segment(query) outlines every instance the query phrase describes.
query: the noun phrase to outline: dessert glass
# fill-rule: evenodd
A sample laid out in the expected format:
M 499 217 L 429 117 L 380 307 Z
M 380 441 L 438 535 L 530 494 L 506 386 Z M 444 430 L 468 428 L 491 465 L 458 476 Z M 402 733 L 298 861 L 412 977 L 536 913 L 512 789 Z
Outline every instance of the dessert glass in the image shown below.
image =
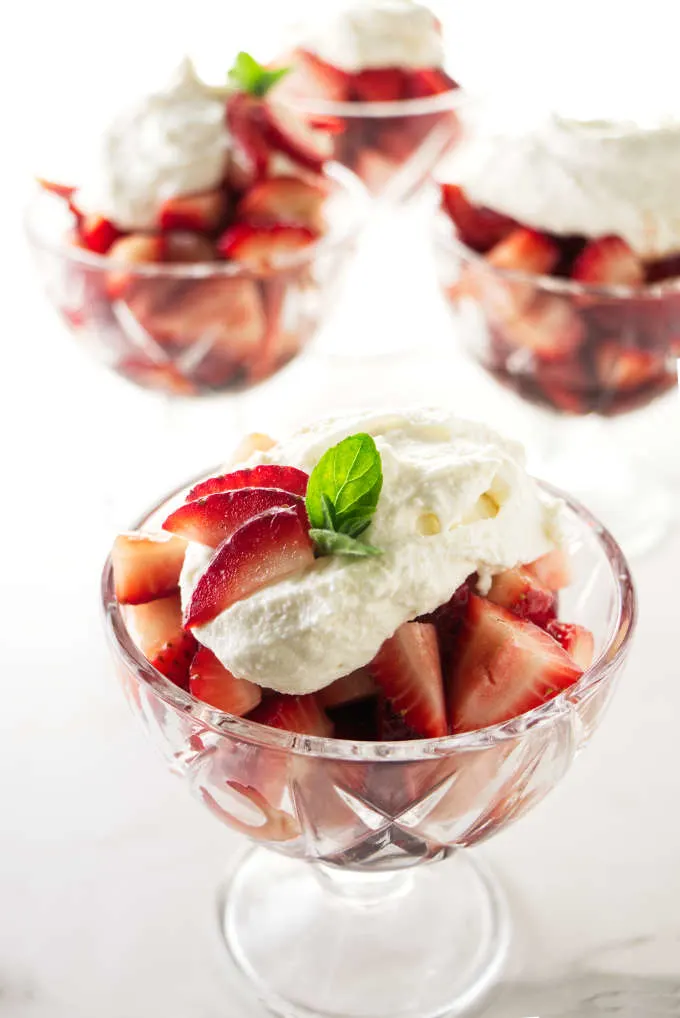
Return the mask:
M 582 505 L 566 497 L 565 530 L 574 573 L 573 584 L 561 594 L 564 617 L 592 629 L 596 643 L 595 661 L 574 687 L 543 706 L 502 725 L 443 739 L 399 742 L 354 742 L 297 735 L 265 727 L 212 709 L 175 686 L 149 664 L 131 639 L 113 589 L 111 560 L 105 564 L 102 583 L 105 624 L 117 672 L 131 706 L 175 772 L 218 819 L 256 843 L 221 887 L 217 909 L 219 928 L 233 966 L 268 1008 L 288 1018 L 359 1016 L 363 1018 L 428 1018 L 465 1013 L 490 987 L 501 972 L 511 933 L 503 891 L 475 852 L 466 852 L 537 804 L 563 776 L 600 721 L 626 657 L 635 621 L 635 597 L 630 573 L 618 545 Z M 134 525 L 156 527 L 187 492 L 183 486 Z
M 136 385 L 172 396 L 201 396 L 214 393 L 243 391 L 273 375 L 302 351 L 326 319 L 367 212 L 367 194 L 361 182 L 342 166 L 331 166 L 327 172 L 333 188 L 327 204 L 329 231 L 319 240 L 262 275 L 235 262 L 127 264 L 82 249 L 64 241 L 69 214 L 60 200 L 43 191 L 37 194 L 27 212 L 27 232 L 38 272 L 48 297 L 75 337 L 102 363 Z

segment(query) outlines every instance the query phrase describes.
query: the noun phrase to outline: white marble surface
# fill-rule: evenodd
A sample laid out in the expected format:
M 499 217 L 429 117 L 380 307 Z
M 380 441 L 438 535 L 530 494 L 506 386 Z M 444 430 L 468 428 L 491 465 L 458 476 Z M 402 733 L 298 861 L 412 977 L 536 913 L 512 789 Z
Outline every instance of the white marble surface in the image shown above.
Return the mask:
M 315 355 L 232 411 L 220 401 L 176 413 L 101 372 L 68 338 L 40 298 L 21 244 L 17 202 L 6 202 L 1 258 L 5 362 L 0 381 L 3 486 L 0 615 L 3 709 L 0 713 L 0 903 L 0 1015 L 16 1018 L 258 1017 L 258 1006 L 238 998 L 215 941 L 214 889 L 241 842 L 213 820 L 168 773 L 130 717 L 109 670 L 98 614 L 98 571 L 113 533 L 171 483 L 229 453 L 235 424 L 274 429 L 333 406 L 409 398 L 442 401 L 515 428 L 507 402 L 456 355 L 450 329 L 427 275 L 427 256 L 417 257 L 420 275 L 406 298 L 404 237 L 394 225 L 381 264 L 366 255 L 354 272 L 352 303 L 341 309 Z M 639 632 L 621 687 L 601 731 L 559 788 L 537 810 L 482 849 L 505 882 L 513 905 L 515 938 L 510 968 L 500 995 L 485 1011 L 486 1018 L 598 1018 L 609 1013 L 628 1018 L 680 1015 L 680 830 L 677 753 L 680 700 L 677 647 L 680 532 L 635 566 L 641 606 Z M 637 439 L 677 481 L 679 427 L 668 407 L 652 412 Z M 42 29 L 30 59 L 54 73 L 57 65 L 47 37 L 63 32 L 66 7 Z M 378 351 L 393 342 L 403 353 L 356 363 L 331 352 L 356 349 L 366 336 Z M 25 167 L 20 159 L 3 167 L 3 193 L 19 193 Z M 419 352 L 404 352 L 413 334 L 421 338 Z M 22 17 L 36 16 L 38 4 L 28 4 Z M 39 107 L 37 84 L 26 101 Z

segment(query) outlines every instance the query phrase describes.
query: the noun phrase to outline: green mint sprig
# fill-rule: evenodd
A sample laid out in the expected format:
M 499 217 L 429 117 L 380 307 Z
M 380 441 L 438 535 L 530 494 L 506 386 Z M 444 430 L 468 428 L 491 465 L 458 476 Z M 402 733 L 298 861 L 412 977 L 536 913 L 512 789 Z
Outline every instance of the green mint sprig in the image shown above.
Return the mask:
M 311 473 L 306 494 L 306 507 L 311 526 L 310 534 L 320 555 L 338 554 L 356 557 L 382 555 L 382 550 L 357 539 L 369 526 L 376 509 L 383 482 L 381 457 L 373 438 L 367 434 L 361 433 L 346 438 L 324 454 Z
M 243 51 L 238 53 L 234 64 L 229 73 L 229 82 L 240 91 L 246 92 L 257 97 L 264 97 L 276 83 L 284 77 L 289 71 L 288 67 L 271 70 L 266 68 L 257 62 L 249 53 Z

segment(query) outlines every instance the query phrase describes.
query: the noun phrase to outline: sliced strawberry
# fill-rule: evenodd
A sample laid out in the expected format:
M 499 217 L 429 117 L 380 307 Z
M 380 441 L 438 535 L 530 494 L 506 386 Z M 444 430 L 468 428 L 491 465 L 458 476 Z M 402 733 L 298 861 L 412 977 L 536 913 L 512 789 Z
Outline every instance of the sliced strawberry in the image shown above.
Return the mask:
M 641 286 L 645 280 L 645 270 L 642 262 L 623 239 L 617 236 L 605 236 L 588 243 L 574 263 L 571 274 L 574 279 L 580 282 L 598 285 L 614 285 Z
M 240 176 L 245 180 L 259 179 L 266 172 L 270 155 L 270 147 L 265 139 L 262 109 L 264 104 L 260 98 L 243 93 L 234 93 L 227 101 L 227 122 L 237 147 Z
M 132 233 L 120 238 L 113 243 L 108 252 L 109 258 L 114 261 L 132 264 L 153 264 L 163 261 L 165 253 L 164 241 L 160 236 L 151 234 Z M 106 275 L 106 286 L 109 297 L 114 300 L 120 297 L 129 286 L 134 275 L 128 272 L 111 270 Z
M 354 74 L 351 81 L 353 96 L 356 100 L 366 102 L 383 102 L 398 101 L 407 97 L 406 86 L 406 75 L 401 69 L 396 68 L 370 68 Z
M 348 73 L 325 62 L 309 51 L 299 50 L 296 55 L 294 72 L 287 76 L 274 94 L 277 98 L 283 96 L 283 88 L 294 90 L 295 96 L 306 98 L 322 98 L 335 102 L 342 102 L 349 99 L 351 77 Z
M 295 467 L 266 464 L 262 464 L 251 468 L 244 468 L 200 482 L 191 489 L 187 497 L 187 502 L 213 494 L 244 488 L 277 488 L 303 497 L 306 493 L 309 475 Z
M 447 734 L 447 727 L 442 676 L 435 625 L 427 623 L 412 622 L 401 625 L 394 635 L 385 642 L 369 666 L 370 672 L 389 700 L 394 711 L 403 716 L 404 720 L 422 737 L 439 737 Z
M 552 620 L 547 627 L 547 631 L 563 648 L 580 669 L 586 670 L 592 664 L 595 648 L 595 643 L 593 633 L 584 627 L 574 624 L 570 624 Z
M 321 705 L 325 708 L 333 708 L 376 695 L 377 688 L 374 680 L 367 668 L 360 668 L 340 678 L 321 690 L 316 694 Z
M 405 72 L 406 81 L 405 86 L 405 96 L 412 98 L 425 98 L 447 92 L 457 88 L 457 83 L 442 69 L 436 68 L 412 70 Z
M 168 595 L 177 588 L 186 548 L 186 542 L 177 537 L 166 535 L 147 535 L 135 532 L 119 534 L 114 542 L 111 554 L 116 596 L 120 604 L 140 604 Z
M 572 573 L 570 560 L 566 551 L 561 548 L 556 548 L 523 567 L 528 572 L 534 576 L 544 586 L 550 590 L 556 592 L 569 586 L 572 581 Z
M 554 592 L 539 582 L 535 576 L 527 570 L 517 567 L 495 575 L 487 596 L 488 600 L 505 608 L 517 616 L 528 620 L 545 629 L 550 621 L 556 618 L 557 599 Z
M 473 731 L 510 720 L 542 704 L 577 681 L 582 672 L 553 638 L 532 623 L 518 618 L 503 608 L 473 594 L 469 601 L 467 618 L 451 673 L 449 682 L 451 720 L 454 732 Z
M 194 590 L 186 612 L 185 625 L 189 627 L 200 626 L 210 621 L 237 601 L 247 598 L 263 587 L 300 572 L 312 565 L 314 561 L 313 545 L 308 533 L 308 522 L 303 512 L 285 508 L 275 508 L 248 521 L 218 548 Z
M 110 221 L 99 215 L 93 214 L 83 216 L 79 222 L 78 229 L 82 242 L 87 249 L 97 254 L 107 254 L 114 243 L 123 234 Z
M 545 295 L 536 301 L 517 318 L 512 321 L 506 321 L 503 326 L 505 339 L 510 345 L 529 349 L 539 358 L 547 360 L 558 360 L 568 356 L 581 346 L 585 338 L 585 330 L 583 322 L 568 300 L 560 297 Z
M 41 188 L 67 201 L 71 199 L 76 189 L 74 186 L 67 185 L 37 177 L 37 182 Z
M 198 233 L 183 230 L 168 232 L 163 237 L 164 260 L 170 263 L 199 263 L 217 260 L 218 256 L 214 244 L 206 237 Z
M 167 518 L 163 524 L 163 528 L 182 537 L 188 541 L 193 541 L 216 548 L 251 518 L 278 506 L 303 509 L 304 504 L 301 497 L 276 488 L 242 488 L 204 497 L 184 504 Z
M 321 707 L 315 695 L 311 694 L 299 696 L 279 694 L 265 698 L 260 705 L 250 714 L 249 719 L 267 726 L 295 733 L 323 737 L 331 737 L 333 733 L 332 724 Z
M 485 207 L 473 205 L 466 197 L 462 188 L 453 184 L 443 184 L 442 189 L 442 201 L 443 207 L 457 228 L 462 242 L 480 252 L 484 252 L 495 246 L 516 228 L 517 224 L 513 219 L 495 212 Z
M 265 104 L 264 108 L 266 123 L 266 139 L 274 149 L 282 152 L 299 165 L 315 173 L 322 173 L 325 163 L 333 154 L 333 139 L 327 132 L 314 128 L 299 115 L 286 108 L 283 104 L 270 101 Z
M 262 698 L 262 692 L 259 686 L 247 680 L 237 678 L 223 666 L 216 656 L 208 648 L 200 647 L 193 659 L 189 672 L 189 690 L 194 697 L 218 709 L 237 716 L 243 716 L 258 706 Z
M 194 194 L 173 196 L 164 201 L 159 211 L 159 225 L 162 230 L 186 230 L 206 234 L 212 233 L 219 228 L 227 212 L 227 195 L 222 189 Z
M 178 592 L 146 604 L 130 605 L 126 610 L 126 622 L 140 649 L 150 663 L 159 671 L 182 688 L 187 689 L 189 681 L 189 669 L 198 646 L 194 636 L 183 629 L 180 596 Z
M 261 181 L 249 190 L 239 202 L 236 212 L 237 218 L 258 225 L 275 225 L 280 224 L 302 226 L 317 233 L 323 229 L 322 207 L 328 195 L 328 190 L 319 184 L 313 184 L 295 177 L 276 177 Z
M 666 369 L 665 357 L 648 350 L 624 347 L 615 340 L 599 345 L 595 355 L 597 373 L 600 384 L 607 389 L 628 392 L 648 384 L 662 377 Z
M 242 223 L 231 227 L 218 240 L 218 250 L 223 257 L 241 262 L 257 273 L 264 274 L 285 267 L 286 262 L 295 254 L 306 247 L 315 240 L 315 233 L 304 227 L 280 224 L 265 226 L 254 226 Z
M 549 274 L 558 262 L 560 255 L 559 246 L 551 238 L 540 232 L 525 228 L 519 228 L 512 231 L 491 249 L 486 256 L 487 261 L 496 268 L 525 272 L 534 275 Z

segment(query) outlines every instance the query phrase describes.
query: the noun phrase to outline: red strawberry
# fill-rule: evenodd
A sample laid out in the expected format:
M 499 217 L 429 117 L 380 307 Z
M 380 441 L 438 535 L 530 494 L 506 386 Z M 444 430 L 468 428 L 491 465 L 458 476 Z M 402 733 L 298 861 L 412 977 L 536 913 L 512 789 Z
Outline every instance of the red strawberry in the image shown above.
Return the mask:
M 299 696 L 279 694 L 265 698 L 259 706 L 250 714 L 249 719 L 267 726 L 295 733 L 323 737 L 331 737 L 333 733 L 332 725 L 313 694 Z
M 291 256 L 305 248 L 315 240 L 315 233 L 304 227 L 280 224 L 257 226 L 242 223 L 231 227 L 218 240 L 218 250 L 223 257 L 239 261 L 258 274 L 267 274 L 285 266 L 291 260 Z
M 405 95 L 411 98 L 425 98 L 447 92 L 457 88 L 457 84 L 444 70 L 437 68 L 406 71 L 406 78 Z
M 332 157 L 334 144 L 331 135 L 324 131 L 316 129 L 304 120 L 302 116 L 293 112 L 281 104 L 271 101 L 265 103 L 263 107 L 266 126 L 265 135 L 268 142 L 273 148 L 283 153 L 302 167 L 318 174 L 322 173 L 325 161 Z
M 474 589 L 476 580 L 476 573 L 458 588 L 447 602 L 428 615 L 421 617 L 418 621 L 433 623 L 436 628 L 442 660 L 445 663 L 456 644 L 459 633 L 467 612 L 467 604 L 471 588 Z
M 159 225 L 162 230 L 187 230 L 205 234 L 214 232 L 220 227 L 227 210 L 227 199 L 225 191 L 216 190 L 188 195 L 177 195 L 166 199 L 161 206 L 159 213 Z
M 585 338 L 585 330 L 583 322 L 568 300 L 560 297 L 544 295 L 537 300 L 515 320 L 503 322 L 504 338 L 510 345 L 530 349 L 539 359 L 556 360 L 569 356 L 581 346 Z
M 488 600 L 507 609 L 518 617 L 526 619 L 545 629 L 548 623 L 556 618 L 557 599 L 555 593 L 542 584 L 528 570 L 518 567 L 495 575 L 487 596 Z
M 237 162 L 245 164 L 238 167 L 244 180 L 258 179 L 266 172 L 270 155 L 270 148 L 264 136 L 262 110 L 263 106 L 262 101 L 256 97 L 243 93 L 234 93 L 227 102 L 227 122 L 237 147 Z
M 205 647 L 200 647 L 193 659 L 189 672 L 189 690 L 194 697 L 218 709 L 237 716 L 243 716 L 258 706 L 262 698 L 261 689 L 255 684 L 247 680 L 237 678 L 225 668 L 214 654 Z
M 292 59 L 296 65 L 294 72 L 284 78 L 274 95 L 283 97 L 283 89 L 292 90 L 298 98 L 321 98 L 334 102 L 348 101 L 351 78 L 349 74 L 323 61 L 311 52 L 300 50 Z
M 210 621 L 237 601 L 247 598 L 264 586 L 298 573 L 314 563 L 313 545 L 308 533 L 308 522 L 303 512 L 285 508 L 275 508 L 248 521 L 218 548 L 195 588 L 186 612 L 185 625 L 189 627 L 199 626 Z
M 215 549 L 251 518 L 278 506 L 303 509 L 303 500 L 298 496 L 276 488 L 242 488 L 208 496 L 185 503 L 165 520 L 163 528 L 182 537 L 188 541 L 195 541 Z
M 57 196 L 66 200 L 70 200 L 76 189 L 75 187 L 47 180 L 43 178 L 36 178 L 38 184 L 45 190 Z
M 206 237 L 198 233 L 180 230 L 166 233 L 163 237 L 164 260 L 170 263 L 198 263 L 217 260 L 218 256 L 214 244 Z
M 236 212 L 237 218 L 258 225 L 297 225 L 305 227 L 317 233 L 323 229 L 322 207 L 328 193 L 326 189 L 319 184 L 313 184 L 296 177 L 276 177 L 256 183 L 243 197 L 238 204 Z
M 115 540 L 111 554 L 116 596 L 120 604 L 140 604 L 168 595 L 177 588 L 186 548 L 186 542 L 177 537 L 165 535 L 149 535 L 133 532 L 120 534 Z
M 552 591 L 558 591 L 567 587 L 571 584 L 572 580 L 571 566 L 568 554 L 561 548 L 556 548 L 523 567 L 528 572 L 535 576 L 540 583 Z
M 198 645 L 193 635 L 183 629 L 180 596 L 178 592 L 147 604 L 131 605 L 126 610 L 126 621 L 140 649 L 147 659 L 155 668 L 182 688 L 188 689 L 189 677 L 189 669 Z
M 582 672 L 553 638 L 532 623 L 518 618 L 511 613 L 485 599 L 472 595 L 469 601 L 468 614 L 450 677 L 450 712 L 454 732 L 473 731 L 507 721 L 540 705 L 577 681 Z
M 409 622 L 399 627 L 395 634 L 384 643 L 369 666 L 370 672 L 389 700 L 394 711 L 403 716 L 404 720 L 422 737 L 440 737 L 448 734 L 442 677 L 435 625 L 427 623 Z
M 645 270 L 641 261 L 624 240 L 616 236 L 605 236 L 588 243 L 576 260 L 572 269 L 572 278 L 583 283 L 599 285 L 614 285 L 641 286 L 645 280 Z
M 457 228 L 462 242 L 479 251 L 484 252 L 495 246 L 518 226 L 514 220 L 482 206 L 476 206 L 469 202 L 461 188 L 453 184 L 443 184 L 442 189 L 442 201 L 443 207 Z
M 200 482 L 191 489 L 187 497 L 188 502 L 212 494 L 244 488 L 277 488 L 296 495 L 305 496 L 310 475 L 295 467 L 263 464 L 250 468 L 244 468 Z
M 369 102 L 383 102 L 398 101 L 407 97 L 405 72 L 398 68 L 376 68 L 362 71 L 353 75 L 351 83 L 354 96 L 358 101 Z
M 107 254 L 114 243 L 121 236 L 121 232 L 108 220 L 101 216 L 94 214 L 82 217 L 78 226 L 81 241 L 88 250 L 100 254 Z
M 623 347 L 615 340 L 601 344 L 596 351 L 595 357 L 598 380 L 607 389 L 628 392 L 662 378 L 666 369 L 665 357 L 648 350 Z
M 132 264 L 151 264 L 163 261 L 165 252 L 163 237 L 151 234 L 139 234 L 133 233 L 119 238 L 113 243 L 108 252 L 109 258 L 114 261 Z M 112 270 L 107 273 L 106 282 L 107 292 L 110 298 L 114 300 L 121 296 L 134 278 L 134 274 L 129 272 Z
M 558 245 L 546 235 L 534 230 L 523 228 L 519 228 L 514 230 L 492 248 L 486 256 L 487 261 L 496 268 L 525 272 L 534 275 L 549 274 L 558 262 L 560 254 Z
M 320 704 L 325 708 L 333 708 L 376 695 L 376 686 L 374 680 L 367 668 L 360 668 L 336 680 L 328 686 L 322 689 L 316 694 Z
M 551 621 L 547 627 L 547 632 L 558 642 L 577 665 L 585 671 L 592 663 L 594 655 L 595 645 L 594 637 L 591 631 L 582 626 L 555 621 Z

